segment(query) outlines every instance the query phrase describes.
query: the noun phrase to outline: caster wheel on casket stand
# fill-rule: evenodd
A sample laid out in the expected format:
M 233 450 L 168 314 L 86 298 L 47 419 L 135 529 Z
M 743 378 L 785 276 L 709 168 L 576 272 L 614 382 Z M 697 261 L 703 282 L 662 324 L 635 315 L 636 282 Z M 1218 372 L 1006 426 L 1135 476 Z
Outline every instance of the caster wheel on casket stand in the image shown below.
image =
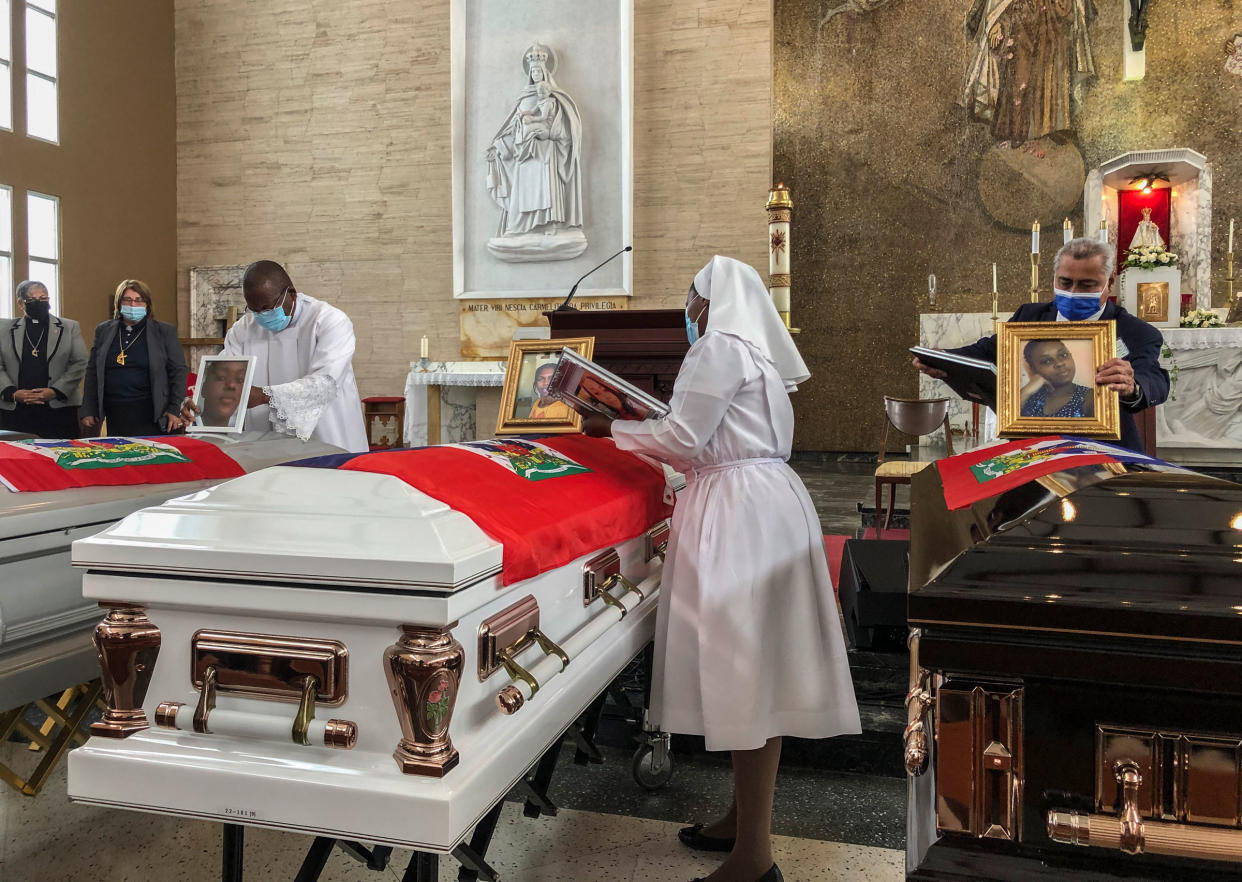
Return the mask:
M 670 746 L 670 736 L 666 733 L 655 731 L 645 732 L 645 741 L 638 748 L 633 757 L 631 769 L 634 780 L 642 788 L 649 791 L 657 791 L 666 786 L 672 777 L 674 766 Z

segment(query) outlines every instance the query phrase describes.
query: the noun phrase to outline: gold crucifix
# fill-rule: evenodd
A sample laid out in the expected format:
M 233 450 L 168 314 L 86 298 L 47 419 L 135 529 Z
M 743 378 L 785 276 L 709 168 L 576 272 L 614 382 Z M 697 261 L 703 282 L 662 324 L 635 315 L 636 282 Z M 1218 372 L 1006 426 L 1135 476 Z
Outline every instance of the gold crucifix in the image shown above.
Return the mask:
M 121 351 L 116 358 L 116 363 L 119 365 L 124 366 L 126 361 L 126 356 L 124 351 Z

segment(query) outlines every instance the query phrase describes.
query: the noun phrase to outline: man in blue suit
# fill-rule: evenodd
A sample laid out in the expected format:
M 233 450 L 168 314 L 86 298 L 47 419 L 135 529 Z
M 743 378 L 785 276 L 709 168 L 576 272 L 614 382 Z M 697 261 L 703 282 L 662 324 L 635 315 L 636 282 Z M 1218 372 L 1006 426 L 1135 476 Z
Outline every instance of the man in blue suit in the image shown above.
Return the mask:
M 1086 321 L 1115 321 L 1119 355 L 1099 365 L 1094 382 L 1119 393 L 1121 409 L 1121 445 L 1142 453 L 1143 447 L 1133 414 L 1162 403 L 1167 399 L 1170 387 L 1169 374 L 1158 364 L 1163 338 L 1159 330 L 1108 301 L 1114 279 L 1115 252 L 1110 245 L 1086 238 L 1078 238 L 1066 243 L 1057 254 L 1053 274 L 1055 298 L 1053 302 L 1024 304 L 1011 317 L 1010 322 Z M 995 363 L 997 359 L 997 338 L 991 334 L 970 345 L 948 351 Z M 944 378 L 946 374 L 915 359 L 914 366 L 931 377 Z

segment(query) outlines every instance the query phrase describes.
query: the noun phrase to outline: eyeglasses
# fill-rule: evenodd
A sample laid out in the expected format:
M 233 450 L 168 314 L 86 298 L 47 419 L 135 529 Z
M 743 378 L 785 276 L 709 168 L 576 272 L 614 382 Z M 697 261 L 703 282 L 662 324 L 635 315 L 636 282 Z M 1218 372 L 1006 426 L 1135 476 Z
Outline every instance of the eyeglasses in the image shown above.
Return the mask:
M 140 297 L 125 297 L 123 296 L 120 301 L 120 305 L 145 305 L 146 301 Z
M 285 288 L 281 293 L 279 300 L 273 305 L 259 309 L 246 306 L 245 311 L 255 314 L 271 311 L 282 307 L 288 292 L 291 288 Z

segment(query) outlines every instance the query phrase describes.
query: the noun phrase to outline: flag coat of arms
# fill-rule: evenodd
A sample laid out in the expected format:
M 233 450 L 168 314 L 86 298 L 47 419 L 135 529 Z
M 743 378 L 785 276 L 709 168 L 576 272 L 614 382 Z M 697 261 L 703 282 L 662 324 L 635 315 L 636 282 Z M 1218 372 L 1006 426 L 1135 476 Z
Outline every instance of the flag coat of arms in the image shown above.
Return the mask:
M 1071 468 L 1108 463 L 1146 464 L 1164 470 L 1186 471 L 1163 461 L 1119 446 L 1085 438 L 1070 436 L 1049 436 L 1040 438 L 1018 440 L 978 449 L 937 461 L 936 465 L 942 481 L 946 506 L 951 510 L 961 509 L 983 499 L 990 498 L 1044 476 Z

